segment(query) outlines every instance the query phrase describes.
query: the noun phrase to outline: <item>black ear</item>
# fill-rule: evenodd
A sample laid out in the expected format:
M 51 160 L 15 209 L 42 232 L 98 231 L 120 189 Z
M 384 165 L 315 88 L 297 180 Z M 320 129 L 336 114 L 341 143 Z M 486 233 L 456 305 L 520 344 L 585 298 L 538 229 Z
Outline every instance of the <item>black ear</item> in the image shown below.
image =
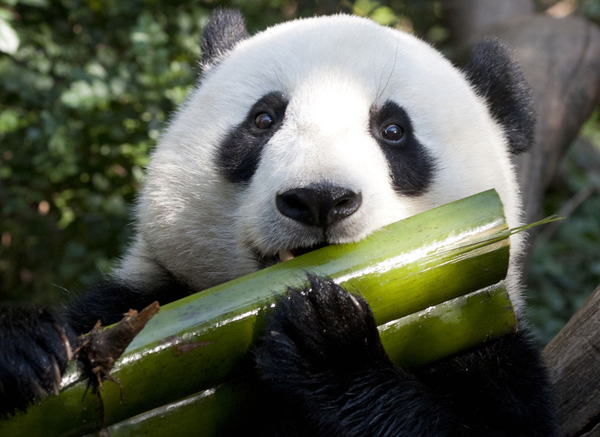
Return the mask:
M 532 146 L 534 138 L 535 118 L 532 95 L 529 87 L 518 64 L 511 56 L 509 49 L 498 38 L 486 37 L 474 47 L 471 58 L 467 66 L 463 70 L 467 79 L 481 96 L 485 98 L 492 116 L 503 128 L 511 153 L 516 154 L 526 151 Z
M 238 42 L 247 38 L 247 32 L 244 19 L 238 10 L 224 9 L 219 8 L 213 12 L 209 21 L 204 29 L 201 44 L 201 49 L 202 53 L 201 64 L 202 68 L 204 69 L 214 64 L 226 53 L 232 49 Z

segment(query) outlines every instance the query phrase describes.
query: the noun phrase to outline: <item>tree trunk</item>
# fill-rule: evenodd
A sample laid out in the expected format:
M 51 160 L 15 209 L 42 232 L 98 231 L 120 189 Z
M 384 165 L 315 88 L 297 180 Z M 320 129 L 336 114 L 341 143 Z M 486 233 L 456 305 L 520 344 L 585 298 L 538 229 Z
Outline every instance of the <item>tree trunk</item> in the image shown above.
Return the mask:
M 542 15 L 535 15 L 511 20 L 491 29 L 493 33 L 503 39 L 513 48 L 533 91 L 537 115 L 536 139 L 533 150 L 516 158 L 520 185 L 524 199 L 525 221 L 530 222 L 539 219 L 543 196 L 553 177 L 564 154 L 599 101 L 600 93 L 600 31 L 597 26 L 580 17 L 573 16 L 561 19 L 557 19 Z
M 561 436 L 568 437 L 600 437 L 600 285 L 560 332 L 546 347 L 543 352 L 544 359 L 549 370 L 554 392 L 557 415 L 562 428 Z
M 534 12 L 534 2 L 529 0 L 446 0 L 443 3 L 445 13 L 449 18 L 448 23 L 454 41 L 458 44 L 462 44 L 475 38 L 479 39 L 486 34 L 486 29 L 493 25 L 515 17 L 531 14 Z

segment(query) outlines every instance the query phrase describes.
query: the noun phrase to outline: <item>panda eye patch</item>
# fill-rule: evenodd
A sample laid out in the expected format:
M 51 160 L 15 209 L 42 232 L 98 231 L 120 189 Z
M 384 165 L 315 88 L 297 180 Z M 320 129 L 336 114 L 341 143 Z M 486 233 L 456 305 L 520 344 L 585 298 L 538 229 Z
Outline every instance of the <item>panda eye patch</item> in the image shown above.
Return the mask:
M 385 140 L 390 142 L 397 143 L 401 141 L 404 137 L 404 130 L 399 125 L 395 124 L 391 124 L 384 127 L 381 131 L 381 137 Z
M 283 124 L 285 120 L 285 114 L 288 102 L 281 91 L 273 91 L 263 96 L 249 108 L 245 118 L 237 125 L 232 127 L 220 144 L 216 157 L 216 163 L 220 171 L 231 183 L 247 183 L 251 179 L 257 168 L 260 161 L 263 149 Z
M 402 196 L 419 196 L 426 192 L 433 180 L 436 168 L 436 161 L 425 146 L 419 141 L 415 134 L 411 119 L 407 111 L 396 102 L 389 100 L 380 105 L 373 104 L 370 109 L 369 116 L 369 128 L 372 138 L 377 142 L 387 161 L 394 190 Z
M 273 119 L 269 114 L 265 113 L 260 113 L 256 115 L 254 122 L 256 127 L 260 129 L 268 129 L 274 125 L 274 121 Z

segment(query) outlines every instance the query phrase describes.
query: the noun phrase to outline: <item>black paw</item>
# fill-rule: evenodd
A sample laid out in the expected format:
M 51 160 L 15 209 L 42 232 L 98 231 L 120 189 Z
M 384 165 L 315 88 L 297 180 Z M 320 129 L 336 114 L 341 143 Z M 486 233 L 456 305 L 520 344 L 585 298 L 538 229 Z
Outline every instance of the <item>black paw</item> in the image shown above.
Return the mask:
M 293 289 L 279 302 L 267 321 L 266 332 L 255 352 L 255 358 L 260 374 L 267 379 L 276 379 L 280 376 L 288 381 L 295 380 L 309 379 L 317 374 L 332 373 L 339 375 L 352 373 L 378 365 L 391 365 L 381 344 L 376 324 L 369 306 L 360 296 L 352 295 L 330 280 L 309 276 L 309 286 L 304 289 Z
M 43 309 L 28 307 L 11 307 L 0 307 L 0 415 L 26 409 L 34 400 L 58 392 L 60 381 L 72 353 L 76 349 L 78 341 L 73 331 L 62 319 Z

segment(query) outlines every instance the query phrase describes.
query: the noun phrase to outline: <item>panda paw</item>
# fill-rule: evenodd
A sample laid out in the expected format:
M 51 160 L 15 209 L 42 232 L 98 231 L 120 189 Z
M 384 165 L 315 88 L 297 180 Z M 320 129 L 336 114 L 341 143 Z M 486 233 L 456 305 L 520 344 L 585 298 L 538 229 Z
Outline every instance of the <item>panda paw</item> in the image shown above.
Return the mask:
M 61 377 L 65 370 L 73 351 L 77 348 L 78 340 L 75 334 L 65 321 L 45 309 L 26 307 L 7 306 L 0 308 L 0 416 L 20 410 L 24 410 L 35 400 L 46 396 L 51 393 L 58 393 Z
M 370 308 L 365 300 L 348 292 L 330 280 L 309 275 L 309 286 L 303 289 L 293 289 L 279 302 L 267 321 L 266 332 L 255 352 L 255 358 L 259 373 L 264 382 L 276 390 L 280 388 L 292 395 L 294 384 L 305 387 L 314 384 L 316 388 L 333 376 L 337 379 L 343 379 L 348 375 L 383 366 L 392 366 L 382 346 L 376 324 Z

